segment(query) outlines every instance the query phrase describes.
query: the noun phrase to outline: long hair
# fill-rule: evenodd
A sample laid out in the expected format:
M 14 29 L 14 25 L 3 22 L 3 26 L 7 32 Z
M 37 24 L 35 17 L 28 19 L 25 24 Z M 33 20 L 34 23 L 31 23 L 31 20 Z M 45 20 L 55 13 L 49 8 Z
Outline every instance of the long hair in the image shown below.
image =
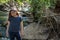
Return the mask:
M 19 16 L 18 11 L 16 10 L 10 10 L 8 17 L 8 21 L 11 17 L 14 17 L 11 15 L 11 11 L 15 11 L 17 16 Z

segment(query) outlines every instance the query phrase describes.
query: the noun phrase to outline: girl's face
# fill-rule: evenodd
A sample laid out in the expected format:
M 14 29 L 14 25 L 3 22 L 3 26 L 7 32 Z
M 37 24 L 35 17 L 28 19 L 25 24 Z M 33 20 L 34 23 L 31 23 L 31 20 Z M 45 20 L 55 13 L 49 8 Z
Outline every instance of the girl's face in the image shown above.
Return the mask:
M 16 11 L 11 11 L 11 15 L 14 16 L 16 16 L 17 11 L 16 13 Z

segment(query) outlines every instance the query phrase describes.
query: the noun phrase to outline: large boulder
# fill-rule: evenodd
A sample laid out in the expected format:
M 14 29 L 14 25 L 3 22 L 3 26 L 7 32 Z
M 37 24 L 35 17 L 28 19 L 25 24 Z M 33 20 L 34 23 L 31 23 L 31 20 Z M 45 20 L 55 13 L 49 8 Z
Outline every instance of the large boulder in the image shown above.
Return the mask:
M 45 30 L 49 30 L 45 27 L 40 26 L 39 27 L 37 23 L 31 23 L 31 24 L 24 28 L 24 34 L 25 34 L 23 38 L 24 39 L 38 39 L 36 40 L 41 39 L 47 39 L 47 38 L 49 34 L 45 32 L 47 31 Z

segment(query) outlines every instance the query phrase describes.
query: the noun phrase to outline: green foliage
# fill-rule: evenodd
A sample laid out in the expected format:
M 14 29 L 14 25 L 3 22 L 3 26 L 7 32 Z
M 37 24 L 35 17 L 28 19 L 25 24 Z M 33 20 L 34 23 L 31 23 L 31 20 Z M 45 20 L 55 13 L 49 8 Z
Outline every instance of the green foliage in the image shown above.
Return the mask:
M 45 14 L 43 10 L 45 9 L 43 8 L 48 9 L 50 7 L 55 7 L 56 0 L 29 0 L 31 5 L 32 12 L 35 13 L 35 17 L 39 18 L 38 19 L 42 17 L 40 16 L 43 16 Z
M 58 0 L 51 0 L 50 3 L 52 5 L 49 5 L 53 8 L 55 8 L 56 2 Z
M 22 5 L 23 0 L 14 0 L 20 5 Z
M 0 4 L 6 3 L 10 0 L 0 0 Z
M 27 2 L 31 4 L 32 0 L 26 0 Z

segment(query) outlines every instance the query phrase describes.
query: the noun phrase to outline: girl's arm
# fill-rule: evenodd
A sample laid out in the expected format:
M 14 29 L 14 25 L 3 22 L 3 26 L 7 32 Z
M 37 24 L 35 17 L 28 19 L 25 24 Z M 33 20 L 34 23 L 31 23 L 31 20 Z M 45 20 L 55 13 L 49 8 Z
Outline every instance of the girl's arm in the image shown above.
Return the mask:
M 8 32 L 10 23 L 11 22 L 7 21 L 7 25 L 6 28 L 7 26 L 6 33 L 6 37 L 8 37 Z
M 24 31 L 23 22 L 22 20 L 20 24 L 20 30 L 21 28 L 20 32 L 22 37 L 24 35 Z
M 6 31 L 10 30 L 9 29 L 10 22 L 8 20 L 7 22 L 7 26 L 5 27 L 7 27 Z

